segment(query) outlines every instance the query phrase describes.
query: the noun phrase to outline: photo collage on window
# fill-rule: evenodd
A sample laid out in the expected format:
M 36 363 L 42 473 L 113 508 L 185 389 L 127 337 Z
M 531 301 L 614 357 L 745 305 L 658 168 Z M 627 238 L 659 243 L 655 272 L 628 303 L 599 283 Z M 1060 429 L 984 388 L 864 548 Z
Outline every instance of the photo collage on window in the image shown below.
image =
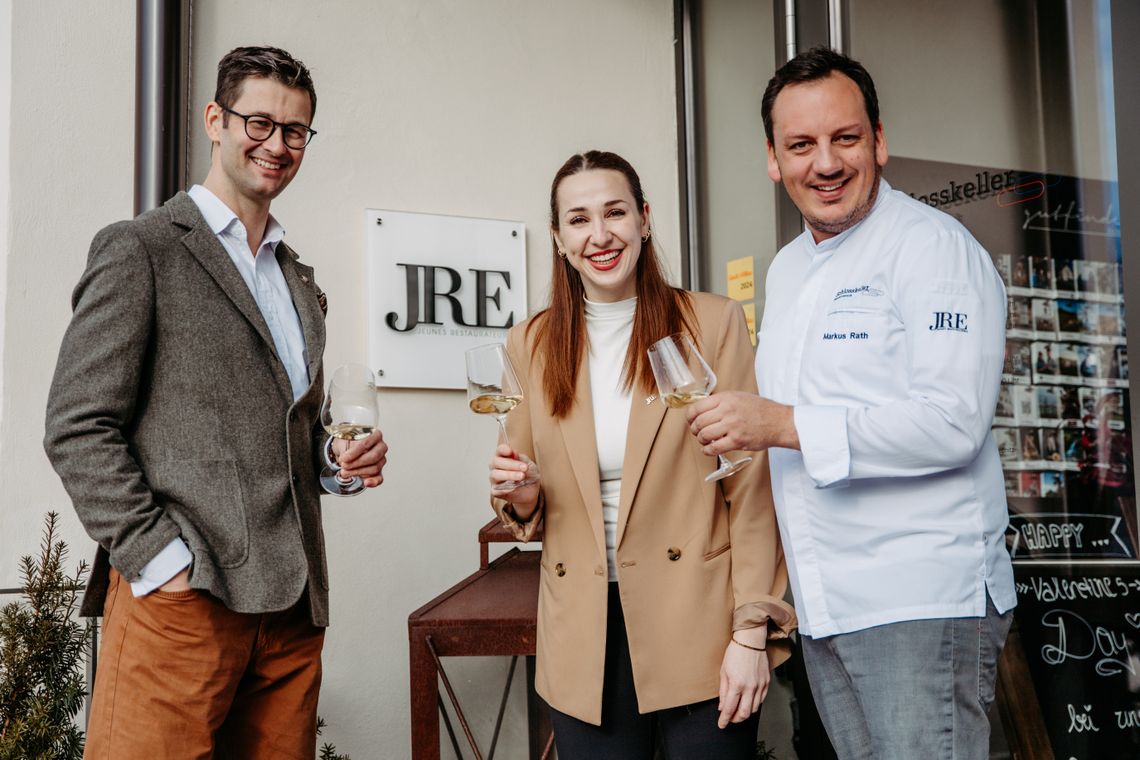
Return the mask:
M 1063 500 L 1067 491 L 1072 495 L 1095 474 L 1097 480 L 1128 479 L 1131 455 L 1112 457 L 1114 449 L 1128 450 L 1128 370 L 1121 271 L 1118 263 L 1061 259 L 1000 253 L 993 260 L 1006 286 L 1008 298 L 1004 368 L 993 430 L 1003 465 L 1008 496 Z M 1117 469 L 1124 472 L 1094 472 Z

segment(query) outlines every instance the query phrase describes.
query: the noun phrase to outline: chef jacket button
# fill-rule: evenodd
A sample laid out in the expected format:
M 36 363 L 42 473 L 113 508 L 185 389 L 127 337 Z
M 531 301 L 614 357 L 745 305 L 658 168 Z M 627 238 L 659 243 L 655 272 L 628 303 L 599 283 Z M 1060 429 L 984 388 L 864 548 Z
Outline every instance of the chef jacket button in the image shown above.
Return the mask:
M 667 549 L 667 556 L 670 561 L 676 561 L 680 559 L 681 555 L 681 550 L 675 547 L 671 547 Z
M 604 569 L 601 565 L 597 565 L 599 566 L 596 566 L 594 571 L 596 575 L 600 576 L 604 574 Z
M 562 563 L 557 563 L 555 566 L 555 571 L 557 576 L 561 577 L 565 575 L 566 571 Z

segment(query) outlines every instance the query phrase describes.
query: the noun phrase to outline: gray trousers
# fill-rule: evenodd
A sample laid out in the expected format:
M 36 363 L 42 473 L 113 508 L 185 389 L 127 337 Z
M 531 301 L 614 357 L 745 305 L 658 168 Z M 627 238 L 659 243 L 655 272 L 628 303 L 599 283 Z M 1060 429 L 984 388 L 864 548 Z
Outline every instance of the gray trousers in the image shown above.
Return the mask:
M 993 701 L 997 662 L 1012 620 L 1013 610 L 999 615 L 988 596 L 986 617 L 936 619 L 900 622 L 823 638 L 800 637 L 806 669 L 820 715 L 840 760 L 986 760 L 989 755 L 989 722 L 987 713 Z

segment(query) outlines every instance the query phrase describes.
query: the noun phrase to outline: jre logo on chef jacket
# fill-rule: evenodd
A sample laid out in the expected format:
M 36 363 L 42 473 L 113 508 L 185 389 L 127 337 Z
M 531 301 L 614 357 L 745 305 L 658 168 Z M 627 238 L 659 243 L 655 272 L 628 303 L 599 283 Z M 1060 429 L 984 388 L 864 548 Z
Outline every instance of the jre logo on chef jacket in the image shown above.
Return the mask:
M 935 331 L 950 330 L 964 333 L 968 332 L 967 323 L 967 314 L 941 311 L 935 311 L 933 314 L 933 323 L 927 328 L 931 331 Z

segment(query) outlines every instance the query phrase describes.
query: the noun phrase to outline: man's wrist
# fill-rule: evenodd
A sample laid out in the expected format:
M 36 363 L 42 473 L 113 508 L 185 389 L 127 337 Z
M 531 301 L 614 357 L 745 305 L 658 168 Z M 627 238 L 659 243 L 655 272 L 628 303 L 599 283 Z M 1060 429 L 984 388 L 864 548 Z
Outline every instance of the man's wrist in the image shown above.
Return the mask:
M 144 596 L 164 585 L 192 565 L 193 556 L 185 542 L 180 536 L 174 539 L 143 567 L 138 577 L 130 582 L 133 595 L 137 597 Z
M 801 446 L 797 428 L 795 421 L 795 407 L 791 405 L 785 405 L 783 408 L 784 421 L 782 426 L 783 436 L 779 447 L 794 450 L 799 450 Z

